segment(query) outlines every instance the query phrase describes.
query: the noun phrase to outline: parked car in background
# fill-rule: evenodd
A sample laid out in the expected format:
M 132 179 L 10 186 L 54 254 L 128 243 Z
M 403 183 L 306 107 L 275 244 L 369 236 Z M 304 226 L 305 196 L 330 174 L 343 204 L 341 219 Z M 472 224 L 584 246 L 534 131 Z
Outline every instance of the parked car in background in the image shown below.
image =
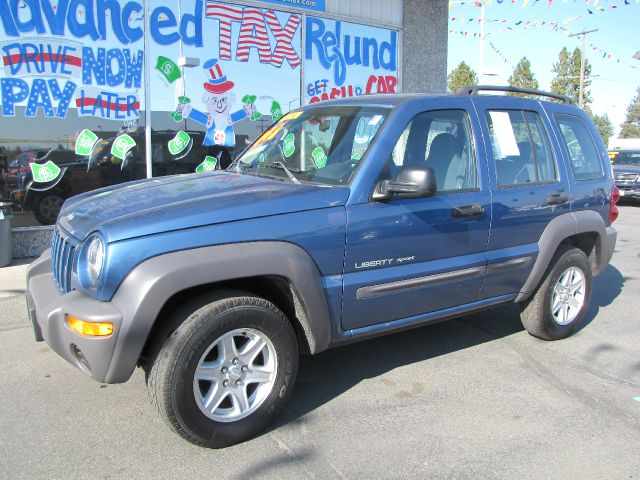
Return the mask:
M 38 159 L 38 163 L 45 163 L 51 158 L 61 170 L 60 174 L 52 181 L 45 183 L 34 182 L 29 168 L 24 186 L 20 191 L 21 203 L 24 210 L 32 211 L 37 221 L 45 225 L 49 225 L 54 223 L 65 200 L 76 195 L 100 188 L 146 178 L 146 166 L 143 134 L 132 135 L 137 144 L 122 160 L 111 153 L 111 148 L 117 136 L 98 140 L 89 157 L 78 156 L 70 150 L 66 161 L 60 161 L 60 153 L 51 152 L 49 156 Z M 188 132 L 191 138 L 190 146 L 178 155 L 171 155 L 167 144 L 176 134 L 172 131 L 153 132 L 152 154 L 153 176 L 163 176 L 177 174 L 194 173 L 196 168 L 207 155 L 215 156 L 220 159 L 221 167 L 227 167 L 231 160 L 229 153 L 216 147 L 202 147 L 203 132 Z
M 3 186 L 2 197 L 13 202 L 18 206 L 22 205 L 26 191 L 26 187 L 32 178 L 31 173 L 31 164 L 35 162 L 40 163 L 45 163 L 50 160 L 56 164 L 68 162 L 75 157 L 74 152 L 66 149 L 60 145 L 49 150 L 41 149 L 34 149 L 23 152 L 19 154 L 9 162 L 3 173 Z
M 621 198 L 631 200 L 640 200 L 640 149 L 638 150 L 622 150 L 611 152 L 608 154 L 616 153 L 612 158 L 615 183 L 619 189 Z

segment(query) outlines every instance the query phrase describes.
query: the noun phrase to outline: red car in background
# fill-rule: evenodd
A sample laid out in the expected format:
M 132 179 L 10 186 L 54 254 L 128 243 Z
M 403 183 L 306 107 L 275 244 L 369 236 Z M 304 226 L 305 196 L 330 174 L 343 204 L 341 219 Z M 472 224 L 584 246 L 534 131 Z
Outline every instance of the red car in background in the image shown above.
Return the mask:
M 3 199 L 14 201 L 18 200 L 18 204 L 20 199 L 14 198 L 16 194 L 22 190 L 19 185 L 20 177 L 30 171 L 29 164 L 35 161 L 35 159 L 44 156 L 46 152 L 34 150 L 30 150 L 19 154 L 15 158 L 8 162 L 5 168 L 3 168 L 1 179 L 2 181 L 2 189 L 0 196 Z

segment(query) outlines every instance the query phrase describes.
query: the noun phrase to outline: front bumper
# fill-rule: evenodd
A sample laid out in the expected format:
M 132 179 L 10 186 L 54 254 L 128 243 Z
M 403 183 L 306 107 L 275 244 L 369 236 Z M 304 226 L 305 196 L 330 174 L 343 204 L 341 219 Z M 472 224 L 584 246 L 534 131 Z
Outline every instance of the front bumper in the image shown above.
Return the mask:
M 76 367 L 96 380 L 102 382 L 107 381 L 107 376 L 123 320 L 123 314 L 114 304 L 95 300 L 77 291 L 61 294 L 57 288 L 51 272 L 51 263 L 50 250 L 47 250 L 40 258 L 31 264 L 27 271 L 27 305 L 37 341 L 44 341 L 59 355 Z M 70 315 L 88 322 L 111 322 L 114 326 L 114 332 L 108 337 L 90 337 L 78 334 L 69 327 L 66 320 L 66 315 Z

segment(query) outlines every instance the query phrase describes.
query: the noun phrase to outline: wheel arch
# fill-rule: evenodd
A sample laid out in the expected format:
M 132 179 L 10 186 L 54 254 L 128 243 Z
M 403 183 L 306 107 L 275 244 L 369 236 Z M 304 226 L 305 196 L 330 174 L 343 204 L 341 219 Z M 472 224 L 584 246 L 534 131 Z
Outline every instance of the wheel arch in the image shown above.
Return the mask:
M 134 269 L 127 277 L 111 300 L 122 311 L 124 320 L 106 380 L 113 384 L 128 379 L 144 351 L 148 349 L 154 331 L 158 331 L 173 310 L 184 300 L 193 296 L 222 289 L 240 290 L 264 297 L 280 308 L 291 321 L 299 337 L 301 350 L 314 354 L 329 347 L 331 336 L 331 319 L 320 272 L 311 258 L 301 247 L 285 242 L 249 242 L 208 247 L 170 253 L 147 260 Z
M 610 256 L 610 249 L 607 245 L 608 236 L 605 222 L 597 212 L 590 210 L 584 210 L 561 215 L 553 219 L 547 226 L 543 232 L 538 243 L 539 252 L 530 274 L 514 302 L 524 302 L 533 294 L 543 278 L 550 265 L 552 259 L 561 246 L 568 245 L 578 248 L 583 251 L 588 258 L 594 276 L 602 272 L 609 262 Z

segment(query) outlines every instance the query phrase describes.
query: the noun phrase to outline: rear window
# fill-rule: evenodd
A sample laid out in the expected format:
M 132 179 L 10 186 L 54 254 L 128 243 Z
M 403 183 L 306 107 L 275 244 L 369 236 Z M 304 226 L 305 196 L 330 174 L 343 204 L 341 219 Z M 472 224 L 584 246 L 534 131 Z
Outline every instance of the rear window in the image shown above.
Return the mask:
M 564 114 L 556 114 L 555 118 L 560 130 L 570 158 L 574 176 L 578 180 L 587 180 L 600 178 L 604 176 L 604 172 L 600 156 L 593 139 L 583 121 L 576 116 Z

